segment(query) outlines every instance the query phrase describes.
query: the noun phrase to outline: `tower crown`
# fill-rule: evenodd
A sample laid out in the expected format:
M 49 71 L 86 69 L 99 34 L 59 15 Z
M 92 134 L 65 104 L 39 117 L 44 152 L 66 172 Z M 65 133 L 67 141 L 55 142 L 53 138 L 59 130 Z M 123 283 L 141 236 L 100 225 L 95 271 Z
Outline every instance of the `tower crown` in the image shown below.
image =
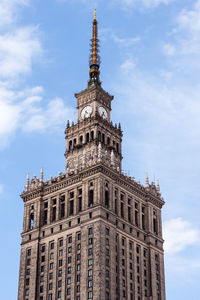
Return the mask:
M 94 11 L 93 28 L 93 32 L 91 42 L 91 52 L 89 60 L 89 66 L 90 68 L 89 73 L 90 79 L 88 85 L 100 85 L 100 81 L 99 78 L 100 72 L 99 70 L 100 66 L 100 62 L 99 49 L 98 30 L 98 23 L 96 19 L 96 8 Z

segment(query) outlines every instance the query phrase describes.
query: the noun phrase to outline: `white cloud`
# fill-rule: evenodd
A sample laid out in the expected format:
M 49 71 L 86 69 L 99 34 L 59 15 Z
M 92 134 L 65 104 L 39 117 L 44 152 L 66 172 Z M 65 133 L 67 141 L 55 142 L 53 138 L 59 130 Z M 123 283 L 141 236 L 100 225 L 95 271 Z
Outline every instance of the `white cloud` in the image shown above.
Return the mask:
M 65 123 L 68 119 L 72 120 L 73 119 L 75 115 L 75 111 L 73 109 L 66 107 L 62 99 L 58 98 L 55 98 L 50 101 L 46 109 L 41 109 L 41 108 L 35 113 L 24 123 L 23 127 L 25 131 L 30 131 L 28 132 L 35 131 L 44 131 L 48 129 L 49 128 L 56 128 Z
M 179 252 L 183 250 L 188 246 L 192 245 L 200 241 L 200 234 L 198 230 L 194 228 L 190 222 L 182 220 L 182 218 L 177 218 L 165 222 L 164 225 L 164 230 L 163 230 L 165 242 L 164 246 L 167 253 L 174 253 Z
M 16 19 L 17 15 L 17 8 L 20 6 L 24 6 L 28 4 L 28 0 L 1 0 L 0 3 L 0 27 L 13 23 Z
M 140 6 L 147 8 L 154 8 L 162 4 L 167 5 L 174 1 L 175 0 L 113 0 L 113 1 L 118 3 L 122 5 L 124 8 L 133 7 L 142 7 Z
M 43 88 L 39 86 L 28 88 L 22 87 L 21 84 L 24 80 L 26 75 L 32 72 L 33 63 L 41 57 L 42 51 L 42 47 L 40 39 L 40 33 L 37 26 L 16 27 L 15 21 L 18 14 L 17 6 L 22 5 L 27 5 L 29 1 L 23 0 L 2 0 L 0 3 L 0 26 L 11 24 L 13 25 L 7 29 L 1 30 L 0 39 L 0 149 L 4 149 L 8 145 L 12 138 L 18 130 L 27 131 L 34 131 L 43 132 L 48 129 L 54 129 L 63 124 L 73 116 L 73 112 L 65 106 L 63 100 L 58 98 L 50 100 L 46 107 L 43 105 Z
M 38 37 L 38 33 L 36 27 L 27 27 L 18 29 L 11 33 L 7 33 L 0 36 L 0 78 L 12 78 L 17 76 L 21 74 L 24 74 L 31 71 L 33 61 L 37 56 L 41 55 L 42 51 L 41 44 Z
M 122 46 L 127 47 L 131 46 L 139 42 L 140 40 L 140 38 L 138 37 L 122 38 L 119 37 L 115 34 L 111 34 L 112 39 L 117 43 Z
M 200 0 L 197 0 L 192 9 L 183 9 L 177 16 L 175 20 L 176 26 L 173 31 L 171 37 L 174 38 L 174 42 L 168 43 L 164 45 L 164 54 L 171 56 L 174 55 L 178 56 L 183 55 L 199 55 L 200 49 Z
M 42 133 L 48 129 L 54 130 L 60 126 L 64 126 L 67 119 L 71 120 L 74 116 L 74 111 L 66 107 L 62 99 L 58 98 L 50 100 L 46 107 L 42 105 L 43 95 L 42 96 L 43 91 L 42 87 L 37 87 L 30 89 L 22 90 L 18 92 L 12 92 L 9 90 L 4 89 L 0 87 L 0 149 L 4 149 L 8 144 L 16 132 L 20 129 L 27 132 L 31 132 L 36 131 Z M 1 95 L 5 95 L 2 100 Z
M 3 184 L 0 184 L 0 196 L 3 192 Z

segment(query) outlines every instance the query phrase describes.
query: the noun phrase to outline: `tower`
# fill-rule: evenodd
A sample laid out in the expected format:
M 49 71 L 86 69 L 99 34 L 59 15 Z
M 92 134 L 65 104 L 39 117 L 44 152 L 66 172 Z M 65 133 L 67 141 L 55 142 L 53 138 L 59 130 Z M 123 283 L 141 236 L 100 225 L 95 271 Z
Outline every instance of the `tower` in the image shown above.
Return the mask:
M 75 95 L 77 102 L 77 124 L 67 122 L 65 133 L 66 140 L 65 163 L 65 172 L 45 182 L 43 178 L 43 170 L 41 169 L 39 180 L 35 175 L 31 181 L 28 174 L 24 193 L 20 196 L 24 202 L 24 213 L 20 265 L 18 300 L 84 300 L 88 299 L 99 300 L 148 300 L 165 300 L 164 262 L 161 211 L 164 202 L 161 196 L 159 184 L 150 184 L 147 174 L 145 187 L 121 171 L 122 152 L 121 148 L 122 138 L 121 124 L 113 126 L 111 119 L 111 103 L 114 98 L 102 89 L 100 78 L 100 59 L 98 53 L 98 36 L 96 14 L 95 10 L 93 24 L 92 46 L 90 60 L 89 81 L 86 89 Z

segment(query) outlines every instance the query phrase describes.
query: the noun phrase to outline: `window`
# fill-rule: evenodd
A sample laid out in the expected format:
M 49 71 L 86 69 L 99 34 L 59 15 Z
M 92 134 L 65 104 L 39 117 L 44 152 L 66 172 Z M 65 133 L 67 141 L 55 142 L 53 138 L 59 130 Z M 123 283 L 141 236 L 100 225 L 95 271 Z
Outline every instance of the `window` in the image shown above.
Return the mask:
M 77 285 L 77 291 L 79 294 L 80 290 L 80 285 Z M 79 299 L 80 300 L 80 296 L 79 297 L 78 295 Z
M 30 216 L 30 220 L 29 227 L 31 230 L 34 226 L 34 213 L 31 213 Z
M 72 257 L 70 255 L 68 258 L 68 263 L 69 265 L 72 261 Z
M 26 289 L 25 291 L 25 295 L 28 296 L 29 296 L 29 289 Z
M 79 233 L 78 236 L 78 240 L 81 240 L 81 233 Z
M 68 243 L 72 243 L 72 236 L 69 236 L 68 239 Z
M 128 221 L 131 222 L 132 222 L 131 217 L 131 208 L 132 207 L 128 206 Z
M 89 288 L 92 287 L 92 280 L 89 280 L 88 282 L 88 286 Z
M 53 206 L 52 209 L 52 221 L 55 221 L 56 219 L 56 206 Z
M 106 280 L 106 288 L 109 288 L 109 282 L 110 281 Z
M 77 246 L 77 250 L 80 250 L 81 249 L 81 245 L 80 242 Z
M 109 235 L 109 228 L 106 228 L 105 231 L 106 235 Z
M 69 215 L 73 215 L 74 213 L 74 200 L 71 200 L 70 203 Z
M 80 260 L 80 254 L 77 254 L 77 260 Z
M 31 249 L 28 249 L 27 252 L 27 256 L 30 256 L 31 254 Z
M 109 205 L 109 192 L 107 189 L 105 192 L 105 205 L 108 209 Z
M 28 267 L 31 263 L 31 259 L 29 257 L 27 260 L 27 265 Z
M 155 234 L 158 234 L 157 221 L 157 220 L 155 217 L 153 220 L 153 229 Z
M 45 246 L 44 244 L 41 248 L 41 251 L 42 253 L 45 252 Z
M 28 277 L 26 280 L 26 285 L 29 285 L 29 281 L 30 281 Z
M 121 202 L 121 217 L 124 218 L 124 204 L 125 203 Z
M 53 263 L 50 263 L 50 269 L 53 269 L 54 265 Z
M 88 235 L 91 235 L 93 232 L 93 228 L 92 227 L 88 229 Z
M 71 267 L 68 267 L 68 274 L 71 274 Z
M 42 286 L 40 286 L 40 293 L 43 293 L 44 287 Z
M 44 282 L 44 276 L 41 276 L 40 278 L 40 282 Z
M 63 266 L 62 265 L 62 259 L 60 259 L 59 262 L 59 267 Z
M 71 288 L 68 288 L 67 291 L 67 295 L 71 295 Z
M 63 240 L 61 240 L 63 239 L 59 240 L 59 245 L 60 247 L 63 246 Z
M 70 285 L 71 283 L 71 277 L 68 277 L 67 280 L 67 285 Z
M 52 285 L 53 287 L 52 283 L 49 283 L 49 290 L 52 290 Z
M 26 269 L 26 275 L 30 275 L 30 269 Z
M 52 294 L 49 294 L 48 296 L 48 300 L 52 300 L 53 298 L 52 299 Z
M 54 253 L 50 253 L 50 259 L 53 259 L 54 257 Z
M 50 245 L 50 249 L 54 249 L 54 244 L 53 241 Z
M 77 271 L 80 271 L 80 266 L 82 265 L 78 264 L 77 265 Z
M 105 262 L 107 267 L 108 265 L 109 267 L 109 259 L 106 258 Z
M 109 277 L 109 271 L 110 270 L 106 269 L 106 277 Z
M 88 294 L 88 299 L 92 299 L 93 295 L 92 291 L 89 291 Z
M 105 240 L 105 244 L 108 245 L 109 245 L 109 239 L 107 237 Z
M 53 278 L 53 273 L 51 273 L 53 272 L 49 273 L 49 279 L 52 280 Z
M 60 270 L 62 269 L 58 270 L 58 277 L 61 277 L 62 275 L 62 270 Z
M 58 291 L 58 298 L 61 298 L 62 293 L 60 292 L 62 291 Z
M 59 256 L 62 256 L 63 254 L 63 250 L 61 250 L 63 249 L 59 250 Z
M 93 238 L 89 238 L 88 241 L 88 242 L 90 246 L 93 242 Z
M 58 287 L 61 287 L 62 285 L 62 280 L 59 280 L 58 283 Z
M 72 247 L 70 247 L 72 246 L 68 247 L 68 253 L 71 253 L 72 251 Z
M 93 273 L 93 271 L 94 270 L 90 269 L 88 271 L 88 277 L 91 277 Z
M 46 208 L 44 211 L 43 221 L 43 225 L 46 225 L 47 223 L 48 214 L 48 210 Z M 47 202 L 47 204 L 48 204 L 48 203 Z
M 91 190 L 89 190 L 89 195 L 88 204 L 89 208 L 92 204 L 93 205 L 94 192 L 91 188 Z
M 91 266 L 93 264 L 93 260 L 92 259 L 88 259 L 88 266 Z

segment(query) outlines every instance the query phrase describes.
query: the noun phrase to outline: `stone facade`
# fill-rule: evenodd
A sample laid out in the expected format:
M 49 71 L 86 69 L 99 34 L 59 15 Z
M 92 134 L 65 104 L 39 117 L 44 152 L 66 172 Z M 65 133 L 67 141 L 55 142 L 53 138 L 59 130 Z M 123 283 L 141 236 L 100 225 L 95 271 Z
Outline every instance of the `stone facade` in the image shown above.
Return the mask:
M 160 193 L 159 184 L 150 184 L 147 176 L 145 187 L 121 171 L 122 151 L 122 133 L 120 124 L 114 126 L 110 118 L 112 96 L 105 92 L 98 81 L 92 84 L 92 78 L 86 89 L 80 93 L 76 94 L 78 117 L 77 124 L 67 122 L 65 133 L 66 138 L 65 165 L 65 174 L 59 173 L 57 177 L 44 182 L 42 169 L 39 179 L 35 177 L 30 181 L 28 176 L 24 192 L 21 196 L 24 202 L 24 213 L 20 265 L 18 300 L 84 300 L 88 299 L 99 300 L 165 300 L 164 260 L 162 230 L 161 209 L 164 203 Z

